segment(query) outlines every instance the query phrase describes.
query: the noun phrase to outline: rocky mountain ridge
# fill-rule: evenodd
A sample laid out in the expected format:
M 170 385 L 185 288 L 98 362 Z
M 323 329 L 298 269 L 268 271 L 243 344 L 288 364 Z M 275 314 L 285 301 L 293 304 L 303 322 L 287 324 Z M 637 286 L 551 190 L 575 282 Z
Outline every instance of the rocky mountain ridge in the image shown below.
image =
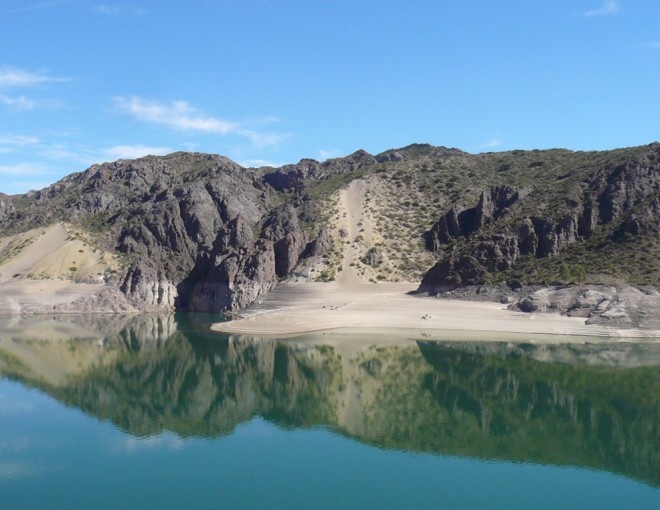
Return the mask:
M 94 239 L 95 246 L 118 257 L 122 267 L 107 282 L 112 294 L 109 307 L 130 306 L 140 310 L 172 310 L 219 311 L 243 308 L 273 288 L 279 280 L 302 274 L 300 268 L 313 263 L 325 267 L 324 278 L 333 279 L 341 269 L 332 263 L 333 256 L 351 242 L 363 254 L 355 260 L 383 281 L 422 277 L 420 291 L 434 293 L 452 291 L 468 286 L 504 286 L 512 290 L 529 285 L 603 284 L 615 287 L 632 283 L 651 295 L 660 283 L 660 143 L 605 152 L 517 151 L 471 155 L 456 149 L 417 144 L 372 156 L 364 151 L 323 162 L 308 159 L 278 168 L 246 169 L 226 158 L 209 154 L 181 153 L 101 164 L 67 177 L 45 189 L 14 196 L 0 195 L 0 239 L 66 220 Z M 354 180 L 364 181 L 367 194 L 363 206 L 374 217 L 375 240 L 342 239 L 342 232 L 334 232 L 328 213 L 339 191 Z

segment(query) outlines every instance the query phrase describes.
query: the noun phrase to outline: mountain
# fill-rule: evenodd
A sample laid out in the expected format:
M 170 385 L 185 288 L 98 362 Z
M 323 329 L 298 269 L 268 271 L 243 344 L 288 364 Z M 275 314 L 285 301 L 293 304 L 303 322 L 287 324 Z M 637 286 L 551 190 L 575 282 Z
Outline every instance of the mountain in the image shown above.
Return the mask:
M 567 309 L 579 302 L 593 312 L 603 301 L 656 299 L 660 276 L 660 143 L 645 146 L 599 152 L 556 150 L 515 151 L 472 155 L 456 149 L 417 144 L 372 156 L 364 151 L 321 163 L 310 159 L 278 168 L 245 168 L 222 156 L 180 152 L 169 155 L 105 163 L 68 176 L 45 189 L 15 196 L 0 195 L 0 283 L 19 293 L 5 309 L 25 310 L 19 292 L 36 282 L 54 282 L 62 288 L 48 304 L 48 310 L 110 309 L 222 311 L 244 308 L 285 279 L 332 280 L 348 269 L 365 281 L 421 281 L 420 292 L 455 292 L 464 288 L 539 291 L 542 287 L 572 285 L 581 290 L 567 301 Z M 558 306 L 559 298 L 531 294 L 520 309 Z M 78 300 L 58 299 L 67 292 Z

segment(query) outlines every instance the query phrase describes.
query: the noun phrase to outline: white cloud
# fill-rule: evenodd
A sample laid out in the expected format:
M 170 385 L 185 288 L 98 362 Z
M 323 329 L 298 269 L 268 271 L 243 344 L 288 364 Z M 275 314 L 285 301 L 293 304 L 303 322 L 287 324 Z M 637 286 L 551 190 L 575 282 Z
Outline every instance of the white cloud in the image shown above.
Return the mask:
M 70 145 L 59 143 L 53 143 L 49 144 L 43 144 L 37 147 L 37 152 L 39 156 L 53 160 L 74 162 L 83 164 L 88 166 L 106 161 L 113 161 L 119 159 L 135 159 L 150 155 L 157 156 L 169 154 L 177 150 L 170 147 L 156 146 L 150 146 L 139 144 L 123 145 L 119 145 L 103 148 L 94 148 L 84 145 Z
M 265 133 L 244 129 L 239 129 L 235 133 L 246 137 L 258 148 L 262 148 L 267 146 L 276 145 L 290 137 L 290 135 L 281 133 Z
M 326 150 L 322 149 L 320 150 L 319 151 L 319 159 L 322 161 L 333 158 L 335 158 L 341 155 L 339 150 L 335 149 Z
M 36 102 L 32 99 L 25 96 L 12 97 L 4 95 L 0 95 L 0 104 L 12 108 L 23 111 L 30 111 L 36 109 Z
M 0 67 L 0 88 L 21 87 L 28 87 L 51 82 L 62 82 L 69 81 L 69 78 L 55 77 L 45 74 L 35 73 L 19 69 L 8 67 Z
M 17 135 L 9 133 L 4 133 L 0 132 L 0 151 L 5 153 L 10 152 L 18 148 L 36 144 L 40 142 L 38 138 L 31 136 Z
M 584 15 L 588 17 L 599 16 L 607 16 L 617 14 L 620 10 L 618 3 L 614 0 L 605 0 L 602 5 L 598 8 L 591 10 L 585 12 Z
M 108 15 L 114 15 L 127 14 L 137 16 L 141 16 L 149 13 L 146 11 L 137 7 L 129 6 L 107 5 L 99 4 L 88 8 L 92 11 L 99 14 Z
M 16 176 L 27 175 L 41 175 L 45 173 L 45 170 L 43 166 L 39 164 L 25 163 L 19 163 L 21 164 L 9 165 L 0 165 L 0 175 L 12 175 Z
M 137 96 L 129 97 L 115 97 L 114 101 L 117 108 L 139 120 L 172 128 L 179 131 L 190 131 L 223 135 L 238 135 L 247 138 L 258 148 L 278 144 L 290 136 L 287 134 L 255 131 L 237 123 L 206 115 L 185 101 L 173 101 L 166 103 L 145 99 Z
M 13 9 L 6 12 L 18 13 L 36 11 L 52 8 L 59 7 L 66 3 L 63 1 L 55 1 L 51 2 L 44 2 L 36 4 L 29 5 L 19 8 Z
M 1 191 L 9 194 L 18 193 L 25 193 L 30 190 L 40 190 L 45 188 L 51 185 L 56 179 L 52 179 L 50 180 L 28 180 L 12 181 L 8 183 L 3 183 L 3 186 L 8 186 Z
M 39 155 L 50 159 L 61 160 L 73 160 L 87 164 L 87 163 L 94 162 L 90 157 L 91 157 L 87 150 L 83 149 L 77 150 L 73 150 L 64 144 L 58 143 L 54 143 L 50 144 L 44 145 L 39 148 Z
M 235 133 L 239 129 L 236 124 L 216 118 L 207 116 L 199 112 L 185 101 L 173 101 L 168 104 L 147 100 L 136 96 L 132 96 L 128 98 L 122 97 L 115 98 L 115 104 L 123 111 L 128 113 L 138 120 L 167 126 L 182 131 L 197 131 L 222 134 Z
M 134 159 L 150 155 L 156 156 L 168 154 L 174 151 L 168 147 L 153 147 L 141 145 L 137 145 L 120 145 L 107 148 L 102 151 L 105 155 L 113 159 Z
M 250 159 L 248 160 L 243 160 L 237 163 L 240 165 L 247 168 L 270 167 L 278 168 L 283 164 L 261 159 Z
M 647 49 L 660 50 L 660 40 L 656 40 L 650 42 L 645 45 L 644 45 Z

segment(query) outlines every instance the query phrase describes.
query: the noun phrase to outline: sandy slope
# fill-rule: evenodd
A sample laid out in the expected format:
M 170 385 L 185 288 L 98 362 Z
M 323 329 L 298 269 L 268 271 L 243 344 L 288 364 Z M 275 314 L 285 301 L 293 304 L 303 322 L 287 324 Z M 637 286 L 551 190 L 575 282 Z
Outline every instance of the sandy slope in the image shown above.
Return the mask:
M 343 253 L 341 266 L 342 270 L 337 274 L 336 281 L 343 284 L 349 284 L 363 283 L 364 281 L 362 277 L 355 268 L 354 263 L 360 256 L 360 251 L 359 244 L 355 242 L 361 227 L 365 218 L 363 204 L 366 191 L 366 185 L 364 181 L 354 181 L 346 188 L 340 192 L 339 204 L 339 220 L 338 227 L 348 234 L 347 239 L 350 244 L 343 244 Z M 366 235 L 371 235 L 371 228 L 369 231 Z
M 104 274 L 116 268 L 117 263 L 113 256 L 92 246 L 81 233 L 76 233 L 74 228 L 59 222 L 47 228 L 39 228 L 8 238 L 3 239 L 0 245 L 0 314 L 45 311 L 53 306 L 71 302 L 81 297 L 97 293 L 104 288 Z

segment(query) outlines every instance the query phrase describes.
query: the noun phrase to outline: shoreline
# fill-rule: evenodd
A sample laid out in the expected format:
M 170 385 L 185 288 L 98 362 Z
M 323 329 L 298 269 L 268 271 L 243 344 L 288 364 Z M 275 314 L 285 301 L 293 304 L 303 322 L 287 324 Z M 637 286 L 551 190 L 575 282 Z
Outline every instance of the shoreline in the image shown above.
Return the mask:
M 533 335 L 539 339 L 574 337 L 578 341 L 660 341 L 660 330 L 627 329 L 598 325 L 586 325 L 586 319 L 550 313 L 527 313 L 508 310 L 505 305 L 493 302 L 454 300 L 407 294 L 416 288 L 415 284 L 344 284 L 334 283 L 321 283 L 281 284 L 259 303 L 239 312 L 234 320 L 212 324 L 211 329 L 217 332 L 277 338 L 289 338 L 304 335 L 315 335 L 325 332 L 357 331 L 408 332 L 430 339 L 445 338 L 459 332 L 465 337 L 484 335 L 497 337 L 501 341 L 507 336 Z

